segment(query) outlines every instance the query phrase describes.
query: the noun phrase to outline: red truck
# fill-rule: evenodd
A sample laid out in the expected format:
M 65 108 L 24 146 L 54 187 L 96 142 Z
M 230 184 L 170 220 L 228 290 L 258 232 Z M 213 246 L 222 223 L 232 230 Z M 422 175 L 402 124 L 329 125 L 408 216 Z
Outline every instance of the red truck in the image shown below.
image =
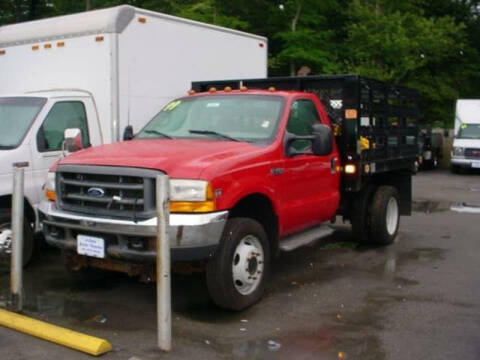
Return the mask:
M 417 115 L 416 93 L 408 89 L 353 75 L 194 82 L 188 96 L 171 102 L 132 138 L 130 128 L 126 132 L 126 141 L 79 151 L 61 160 L 51 171 L 45 188 L 48 199 L 39 206 L 47 243 L 62 248 L 69 267 L 76 270 L 93 267 L 123 272 L 151 279 L 154 273 L 156 224 L 155 179 L 160 172 L 170 176 L 170 241 L 173 261 L 201 261 L 205 263 L 208 290 L 215 303 L 224 308 L 241 310 L 261 299 L 269 275 L 271 262 L 281 250 L 291 250 L 330 234 L 332 230 L 325 224 L 339 215 L 350 222 L 359 241 L 384 245 L 392 243 L 398 231 L 400 215 L 409 215 L 411 210 L 411 177 L 418 150 L 418 129 L 410 125 Z

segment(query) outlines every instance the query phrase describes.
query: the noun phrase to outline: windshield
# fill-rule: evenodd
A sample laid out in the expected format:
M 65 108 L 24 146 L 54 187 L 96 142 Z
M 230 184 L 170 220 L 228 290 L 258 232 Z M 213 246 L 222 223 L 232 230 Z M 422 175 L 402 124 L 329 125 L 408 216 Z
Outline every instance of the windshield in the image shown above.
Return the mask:
M 462 139 L 480 139 L 480 124 L 462 124 L 460 127 L 457 138 Z
M 47 100 L 44 98 L 18 97 L 10 97 L 6 98 L 0 98 L 0 149 L 11 149 L 16 147 L 20 144 L 34 119 Z
M 209 138 L 224 141 L 270 142 L 274 137 L 283 105 L 283 98 L 278 96 L 246 95 L 224 95 L 218 96 L 195 97 L 172 101 L 163 108 L 144 128 L 136 137 L 141 139 L 150 138 Z

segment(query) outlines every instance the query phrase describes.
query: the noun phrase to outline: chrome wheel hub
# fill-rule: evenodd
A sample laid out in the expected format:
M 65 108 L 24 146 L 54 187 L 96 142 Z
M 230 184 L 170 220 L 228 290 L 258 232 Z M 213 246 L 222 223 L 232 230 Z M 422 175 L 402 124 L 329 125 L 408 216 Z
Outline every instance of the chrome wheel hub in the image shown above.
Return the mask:
M 389 235 L 393 235 L 397 229 L 399 214 L 398 202 L 397 202 L 396 198 L 392 197 L 391 197 L 388 202 L 386 212 L 386 223 L 387 231 Z
M 12 230 L 11 230 L 9 225 L 7 225 L 1 228 L 0 229 L 0 255 L 8 255 L 11 253 L 12 239 Z
M 263 248 L 258 238 L 252 235 L 248 235 L 240 241 L 235 250 L 233 260 L 232 266 L 233 280 L 236 290 L 243 295 L 248 295 L 255 291 L 260 283 L 263 276 L 264 264 L 264 255 Z

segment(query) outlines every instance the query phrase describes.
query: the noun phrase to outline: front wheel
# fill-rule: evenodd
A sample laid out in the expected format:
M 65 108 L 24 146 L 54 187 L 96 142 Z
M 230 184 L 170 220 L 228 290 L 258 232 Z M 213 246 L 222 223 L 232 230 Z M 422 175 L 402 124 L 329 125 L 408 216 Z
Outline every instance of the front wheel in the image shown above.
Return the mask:
M 0 263 L 10 265 L 12 246 L 11 212 L 6 209 L 0 209 Z M 32 259 L 34 251 L 34 234 L 29 220 L 25 216 L 24 220 L 23 241 L 23 266 L 26 266 Z
M 213 301 L 219 306 L 226 309 L 239 311 L 252 305 L 261 299 L 270 270 L 270 250 L 267 236 L 261 224 L 250 218 L 234 218 L 227 221 L 220 244 L 213 259 L 208 263 L 206 274 L 208 290 Z

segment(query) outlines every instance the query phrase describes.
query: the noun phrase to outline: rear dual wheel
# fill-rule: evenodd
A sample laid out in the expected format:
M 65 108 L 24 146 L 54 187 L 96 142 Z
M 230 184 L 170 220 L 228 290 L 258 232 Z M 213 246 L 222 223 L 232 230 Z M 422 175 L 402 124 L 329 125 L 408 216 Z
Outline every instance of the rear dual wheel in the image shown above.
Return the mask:
M 387 245 L 393 243 L 398 231 L 400 220 L 399 195 L 397 190 L 391 186 L 381 186 L 377 188 L 368 188 L 354 200 L 351 219 L 353 231 L 360 243 L 368 243 L 380 245 Z

